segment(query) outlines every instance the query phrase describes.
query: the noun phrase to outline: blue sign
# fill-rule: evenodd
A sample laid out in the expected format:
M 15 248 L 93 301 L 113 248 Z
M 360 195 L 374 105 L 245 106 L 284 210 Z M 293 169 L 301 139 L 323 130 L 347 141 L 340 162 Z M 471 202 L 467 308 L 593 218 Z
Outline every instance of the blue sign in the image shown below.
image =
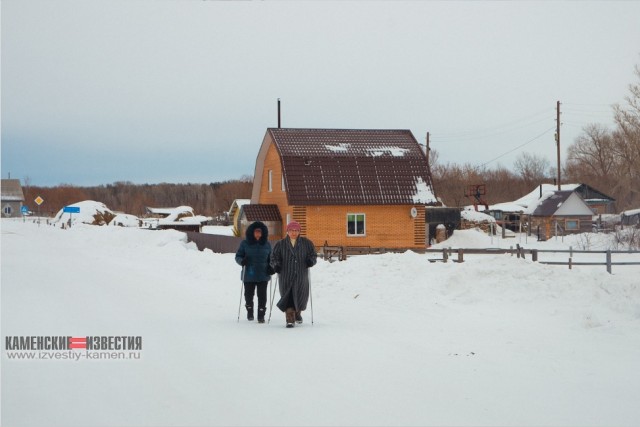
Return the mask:
M 21 206 L 21 213 L 23 214 L 27 214 L 29 211 L 28 207 L 26 205 L 22 205 L 24 206 Z
M 65 206 L 63 209 L 63 212 L 66 213 L 80 213 L 80 207 Z

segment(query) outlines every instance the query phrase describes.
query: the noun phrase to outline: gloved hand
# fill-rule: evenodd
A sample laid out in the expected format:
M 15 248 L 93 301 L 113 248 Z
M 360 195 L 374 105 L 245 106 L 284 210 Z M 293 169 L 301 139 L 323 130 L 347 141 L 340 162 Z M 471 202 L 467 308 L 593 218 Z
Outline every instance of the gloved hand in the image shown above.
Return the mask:
M 271 274 L 272 276 L 275 272 L 274 268 L 270 265 L 268 265 L 267 268 L 267 274 L 271 276 Z
M 274 272 L 279 274 L 281 271 L 281 266 L 278 265 L 274 267 L 273 266 Z
M 248 264 L 248 260 L 246 256 L 242 259 L 241 264 L 242 266 L 246 266 Z
M 305 262 L 307 267 L 312 267 L 314 264 L 313 260 L 309 259 L 305 259 L 307 260 Z

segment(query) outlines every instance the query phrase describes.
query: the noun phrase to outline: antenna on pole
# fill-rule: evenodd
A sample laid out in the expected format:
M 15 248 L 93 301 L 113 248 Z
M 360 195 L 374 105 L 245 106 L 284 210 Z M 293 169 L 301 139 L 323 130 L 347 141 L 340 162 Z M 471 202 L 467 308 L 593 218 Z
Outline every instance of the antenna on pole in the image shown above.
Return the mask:
M 560 119 L 560 101 L 557 101 L 557 116 L 556 118 L 557 124 L 555 136 L 555 139 L 557 147 L 557 181 L 558 191 L 562 190 L 561 189 L 561 162 L 560 139 L 560 128 L 561 124 Z

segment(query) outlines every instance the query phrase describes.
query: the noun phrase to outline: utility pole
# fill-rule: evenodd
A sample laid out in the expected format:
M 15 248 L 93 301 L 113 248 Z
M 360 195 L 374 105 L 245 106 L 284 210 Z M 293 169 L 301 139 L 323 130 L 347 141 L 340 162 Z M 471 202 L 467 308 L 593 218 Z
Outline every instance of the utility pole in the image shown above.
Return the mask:
M 562 190 L 561 189 L 561 162 L 560 139 L 560 128 L 561 124 L 560 119 L 560 101 L 557 101 L 557 115 L 556 119 L 557 123 L 555 137 L 557 148 L 557 183 L 558 191 Z

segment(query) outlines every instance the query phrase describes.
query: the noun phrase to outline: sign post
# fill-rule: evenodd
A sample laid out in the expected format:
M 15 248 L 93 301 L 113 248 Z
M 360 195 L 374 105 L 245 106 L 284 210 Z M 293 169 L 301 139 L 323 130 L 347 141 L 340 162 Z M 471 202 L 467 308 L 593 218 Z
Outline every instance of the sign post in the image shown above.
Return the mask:
M 70 215 L 69 223 L 69 227 L 71 227 L 72 221 L 72 214 L 75 213 L 80 213 L 80 207 L 66 206 L 63 209 L 63 213 L 69 213 Z
M 40 206 L 44 201 L 44 199 L 39 196 L 38 195 L 34 201 L 38 206 L 38 218 L 37 222 L 39 226 L 40 224 Z

